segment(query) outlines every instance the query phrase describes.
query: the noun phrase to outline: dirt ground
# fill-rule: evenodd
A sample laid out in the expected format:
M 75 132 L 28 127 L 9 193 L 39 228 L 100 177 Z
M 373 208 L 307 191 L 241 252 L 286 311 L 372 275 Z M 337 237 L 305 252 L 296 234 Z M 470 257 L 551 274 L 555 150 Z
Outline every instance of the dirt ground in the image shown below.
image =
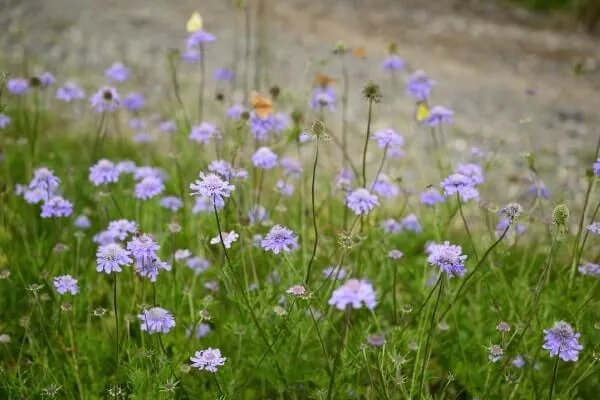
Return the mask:
M 454 109 L 458 133 L 453 145 L 462 149 L 471 144 L 494 149 L 507 156 L 507 164 L 520 168 L 514 161 L 515 152 L 534 151 L 543 155 L 546 176 L 558 185 L 565 181 L 573 181 L 571 169 L 595 146 L 600 130 L 600 39 L 563 29 L 548 29 L 542 18 L 522 12 L 508 12 L 494 1 L 480 0 L 475 7 L 458 0 L 407 0 L 267 0 L 269 16 L 269 81 L 290 90 L 309 90 L 310 74 L 320 59 L 328 57 L 335 42 L 341 39 L 351 45 L 367 47 L 368 59 L 350 65 L 351 94 L 350 118 L 356 127 L 364 125 L 364 103 L 359 94 L 360 88 L 370 78 L 383 86 L 385 102 L 377 111 L 376 127 L 396 127 L 408 137 L 419 134 L 409 122 L 413 106 L 401 87 L 394 90 L 390 79 L 380 69 L 388 41 L 397 41 L 399 53 L 411 68 L 424 69 L 436 82 L 434 102 Z M 147 85 L 147 92 L 159 95 L 165 90 L 165 54 L 169 48 L 182 48 L 185 42 L 185 22 L 193 10 L 199 10 L 204 17 L 206 29 L 216 34 L 219 40 L 208 48 L 208 70 L 232 65 L 234 43 L 242 48 L 244 42 L 242 16 L 228 0 L 0 0 L 0 28 L 12 26 L 13 30 L 0 40 L 9 60 L 13 61 L 23 45 L 49 70 L 57 69 L 60 80 L 76 75 L 82 82 L 89 73 L 99 74 L 114 61 L 120 60 L 134 67 L 137 81 Z M 573 65 L 583 60 L 589 72 L 576 78 L 571 72 Z M 339 66 L 331 64 L 325 70 L 339 77 Z M 26 39 L 19 35 L 15 27 L 26 33 Z

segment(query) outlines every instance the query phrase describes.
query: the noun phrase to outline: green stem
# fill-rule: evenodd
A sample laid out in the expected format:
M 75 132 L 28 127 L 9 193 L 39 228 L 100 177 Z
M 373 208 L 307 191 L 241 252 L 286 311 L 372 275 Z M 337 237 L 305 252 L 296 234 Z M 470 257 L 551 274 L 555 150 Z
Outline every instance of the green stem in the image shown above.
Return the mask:
M 431 339 L 435 324 L 436 315 L 442 295 L 443 291 L 443 283 L 444 285 L 443 275 L 440 275 L 439 279 L 439 286 L 438 293 L 436 299 L 430 322 L 430 328 L 428 332 L 425 348 L 424 359 L 420 374 L 421 378 L 419 386 L 419 394 L 422 395 L 423 387 L 425 382 L 425 378 L 426 368 L 428 364 L 430 355 L 429 353 L 430 351 Z
M 366 188 L 367 179 L 366 176 L 366 156 L 368 147 L 368 143 L 370 138 L 371 127 L 372 115 L 372 108 L 373 100 L 369 99 L 368 111 L 367 128 L 362 160 L 362 171 L 363 187 Z

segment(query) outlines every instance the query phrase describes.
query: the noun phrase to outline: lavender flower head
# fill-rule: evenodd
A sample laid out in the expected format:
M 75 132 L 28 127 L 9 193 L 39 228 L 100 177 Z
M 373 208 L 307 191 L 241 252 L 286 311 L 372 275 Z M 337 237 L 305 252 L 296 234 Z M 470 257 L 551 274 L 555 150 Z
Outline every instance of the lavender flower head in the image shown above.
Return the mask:
M 346 199 L 346 203 L 349 208 L 353 210 L 356 215 L 366 215 L 377 206 L 379 205 L 378 197 L 375 195 L 370 193 L 366 188 L 360 188 L 353 191 L 347 195 Z
M 414 214 L 410 214 L 405 217 L 400 221 L 402 225 L 403 228 L 409 231 L 416 233 L 421 233 L 422 231 L 422 227 L 419 221 L 417 216 Z
M 587 263 L 578 267 L 578 271 L 583 275 L 594 276 L 600 276 L 600 265 L 593 263 Z
M 463 277 L 466 272 L 466 269 L 464 263 L 468 256 L 462 254 L 462 247 L 457 245 L 452 245 L 447 241 L 442 244 L 432 244 L 428 249 L 430 253 L 427 260 L 429 264 L 434 265 L 439 267 L 441 271 L 446 273 L 450 279 L 455 276 Z
M 20 95 L 26 93 L 29 89 L 29 80 L 22 78 L 10 78 L 6 83 L 6 87 L 9 93 L 16 95 Z
M 187 42 L 187 48 L 195 48 L 203 44 L 208 43 L 214 42 L 216 40 L 216 36 L 201 29 L 191 33 L 188 37 Z
M 579 342 L 580 333 L 576 333 L 573 329 L 571 325 L 564 321 L 558 321 L 549 329 L 544 329 L 544 340 L 543 349 L 548 350 L 551 358 L 557 356 L 564 361 L 577 361 L 579 353 L 584 347 Z
M 89 180 L 96 186 L 104 185 L 110 183 L 114 183 L 118 181 L 120 174 L 115 165 L 112 161 L 105 159 L 101 159 L 94 165 L 90 167 Z
M 31 190 L 39 189 L 47 192 L 52 193 L 57 190 L 60 184 L 60 178 L 54 175 L 53 171 L 45 167 L 40 167 L 35 170 L 33 179 L 29 182 L 28 188 Z
M 164 191 L 165 187 L 163 183 L 162 179 L 155 176 L 149 176 L 144 178 L 139 182 L 135 186 L 135 197 L 142 200 L 148 200 L 160 194 Z
M 436 188 L 432 187 L 427 189 L 420 194 L 420 200 L 423 205 L 431 207 L 439 203 L 443 203 L 445 199 Z
M 63 294 L 69 293 L 73 295 L 77 294 L 79 292 L 78 281 L 70 275 L 59 276 L 55 277 L 53 283 L 56 290 L 60 295 L 65 295 Z
M 169 311 L 160 307 L 153 307 L 143 311 L 143 313 L 137 316 L 141 324 L 141 330 L 149 333 L 147 334 L 162 333 L 168 333 L 176 324 L 174 317 Z
M 242 114 L 246 111 L 246 109 L 243 105 L 239 104 L 235 104 L 228 108 L 226 112 L 226 116 L 231 119 L 235 120 L 239 120 L 240 119 Z
M 600 176 L 600 159 L 597 160 L 597 161 L 593 163 L 593 174 L 596 176 Z
M 430 97 L 432 89 L 435 84 L 435 81 L 431 80 L 425 72 L 421 70 L 417 70 L 408 78 L 407 83 L 407 90 L 408 94 L 412 96 L 416 101 L 425 101 Z
M 444 191 L 444 196 L 449 197 L 454 196 L 458 194 L 464 203 L 472 199 L 479 200 L 479 193 L 472 178 L 463 174 L 457 173 L 453 173 L 442 181 L 440 185 Z
M 223 68 L 221 68 L 214 71 L 214 78 L 215 80 L 224 81 L 232 81 L 235 77 L 233 71 Z
M 200 51 L 196 49 L 192 48 L 189 48 L 182 52 L 182 53 L 180 57 L 181 60 L 188 63 L 199 63 L 202 59 L 202 55 Z
M 118 219 L 120 220 L 111 221 L 108 226 L 107 231 L 111 232 L 117 240 L 125 240 L 129 234 L 133 234 L 137 233 L 138 227 L 136 222 L 125 219 Z
M 345 310 L 348 305 L 355 309 L 360 309 L 363 305 L 372 311 L 375 308 L 377 304 L 374 290 L 370 282 L 365 280 L 349 279 L 345 284 L 334 290 L 327 304 L 334 306 L 340 310 Z
M 150 235 L 146 234 L 142 234 L 142 235 L 135 237 L 127 243 L 127 249 L 130 253 L 137 261 L 141 261 L 150 260 L 158 257 L 156 252 L 161 248 L 158 244 Z
M 277 164 L 278 156 L 270 148 L 262 146 L 256 151 L 252 157 L 252 161 L 254 166 L 258 168 L 265 169 L 270 169 L 274 168 Z
M 397 132 L 392 129 L 385 129 L 378 131 L 374 132 L 373 136 L 373 140 L 375 140 L 380 148 L 385 149 L 386 147 L 390 147 L 403 146 L 404 144 L 404 140 L 402 136 Z
M 340 280 L 344 279 L 347 275 L 347 271 L 343 268 L 342 267 L 336 268 L 336 266 L 332 266 L 326 268 L 322 271 L 323 275 L 326 279 L 331 279 Z
M 303 172 L 303 168 L 301 162 L 296 159 L 288 157 L 281 158 L 280 165 L 284 171 L 284 175 L 292 178 L 297 179 L 301 176 Z
M 100 246 L 96 254 L 97 260 L 97 272 L 104 272 L 108 274 L 115 272 L 121 272 L 121 266 L 125 266 L 130 264 L 134 261 L 130 257 L 130 252 L 126 250 L 116 243 L 111 243 L 101 246 Z
M 91 227 L 91 223 L 88 217 L 87 216 L 82 214 L 76 217 L 73 223 L 76 228 L 81 229 L 88 229 Z
M 166 196 L 166 197 L 161 198 L 160 203 L 162 207 L 170 210 L 173 212 L 177 212 L 177 211 L 184 206 L 183 202 L 179 197 L 175 196 Z
M 136 273 L 142 277 L 149 278 L 152 283 L 156 282 L 158 274 L 160 269 L 167 271 L 171 271 L 171 266 L 157 257 L 152 257 L 150 258 L 146 258 L 136 259 L 135 268 Z
M 335 111 L 336 95 L 334 89 L 330 86 L 318 86 L 313 89 L 310 103 L 312 110 L 318 110 L 322 108 L 327 107 L 331 113 Z
M 405 65 L 405 64 L 404 60 L 397 55 L 395 54 L 390 54 L 384 61 L 382 65 L 382 69 L 385 71 L 396 71 L 403 70 Z
M 199 370 L 205 370 L 214 373 L 216 373 L 219 367 L 223 366 L 227 358 L 223 357 L 220 350 L 212 348 L 208 348 L 197 352 L 189 359 L 192 361 L 192 367 L 196 368 Z
M 73 211 L 73 205 L 70 201 L 66 200 L 60 196 L 53 196 L 44 203 L 42 207 L 41 216 L 42 218 L 59 217 L 67 217 L 71 215 Z
M 217 244 L 221 242 L 221 236 L 222 238 L 223 244 L 226 249 L 227 249 L 231 248 L 232 244 L 239 238 L 239 236 L 235 231 L 232 231 L 228 232 L 222 232 L 210 240 L 210 244 Z
M 11 122 L 11 118 L 5 114 L 1 113 L 0 114 L 0 129 L 5 129 Z
M 119 107 L 121 101 L 118 93 L 115 88 L 107 87 L 102 87 L 94 94 L 90 100 L 91 105 L 94 110 L 99 113 L 112 113 L 116 111 Z
M 224 180 L 218 175 L 213 173 L 205 174 L 201 172 L 198 179 L 189 186 L 192 191 L 191 196 L 202 196 L 211 199 L 213 203 L 220 201 L 224 201 L 224 198 L 229 198 L 231 193 L 235 188 L 235 186 Z
M 85 93 L 83 89 L 74 82 L 67 82 L 61 87 L 57 90 L 56 97 L 59 100 L 66 102 L 71 102 L 75 100 L 81 100 L 85 98 Z
M 208 144 L 212 138 L 218 136 L 218 132 L 217 128 L 213 125 L 207 122 L 202 122 L 201 124 L 193 127 L 189 136 L 189 139 L 197 142 L 203 144 Z
M 403 231 L 403 227 L 402 223 L 401 223 L 396 220 L 392 218 L 390 218 L 383 221 L 382 226 L 384 233 L 391 234 L 397 234 Z
M 199 339 L 203 338 L 208 335 L 211 331 L 212 329 L 210 325 L 205 323 L 200 322 L 194 327 L 188 327 L 186 330 L 186 336 L 189 337 L 193 335 L 194 338 Z
M 381 173 L 373 184 L 372 187 L 373 191 L 379 196 L 385 198 L 393 198 L 398 196 L 400 192 L 399 187 L 391 181 L 389 177 L 385 174 Z
M 255 225 L 264 221 L 268 218 L 268 214 L 266 209 L 262 206 L 260 205 L 256 205 L 251 208 L 248 213 L 249 223 L 251 225 Z
M 433 106 L 430 111 L 429 114 L 425 120 L 425 123 L 430 127 L 434 127 L 443 124 L 452 124 L 453 122 L 452 118 L 455 113 L 451 110 L 442 106 Z
M 130 74 L 130 70 L 121 63 L 119 62 L 114 62 L 105 72 L 105 77 L 110 80 L 114 82 L 120 83 L 125 82 L 129 78 Z
M 292 230 L 291 230 L 279 224 L 272 227 L 261 243 L 264 250 L 273 252 L 275 254 L 279 254 L 280 252 L 289 253 L 298 248 L 298 239 Z
M 145 99 L 142 93 L 134 92 L 128 94 L 123 101 L 123 105 L 128 111 L 133 112 L 138 112 L 144 107 L 145 103 Z

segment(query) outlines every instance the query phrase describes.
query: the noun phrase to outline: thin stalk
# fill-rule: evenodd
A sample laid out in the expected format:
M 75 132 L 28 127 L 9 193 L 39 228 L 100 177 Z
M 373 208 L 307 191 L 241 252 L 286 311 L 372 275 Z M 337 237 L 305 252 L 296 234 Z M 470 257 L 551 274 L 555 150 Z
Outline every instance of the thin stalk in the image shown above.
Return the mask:
M 559 354 L 557 354 L 553 369 L 553 373 L 550 385 L 549 390 L 548 400 L 552 400 L 554 391 L 555 384 L 557 376 L 559 361 Z
M 436 316 L 439 305 L 442 296 L 444 283 L 443 276 L 444 275 L 440 275 L 439 280 L 440 280 L 439 285 L 438 292 L 433 310 L 430 321 L 430 328 L 428 332 L 425 348 L 424 359 L 422 367 L 420 376 L 421 376 L 419 387 L 419 395 L 422 396 L 423 387 L 425 382 L 425 378 L 426 368 L 428 364 L 430 355 L 430 351 L 431 339 L 435 324 Z
M 205 47 L 203 43 L 200 43 L 200 50 L 201 54 L 200 65 L 200 83 L 198 99 L 198 121 L 203 121 L 204 109 L 205 86 L 206 80 Z
M 319 155 L 319 141 L 321 140 L 317 135 L 316 140 L 316 151 L 313 166 L 311 188 L 311 204 L 313 225 L 314 235 L 315 235 L 311 257 L 308 263 L 305 279 L 305 284 L 308 285 L 310 278 L 312 266 L 315 258 L 318 245 L 319 233 L 318 234 L 317 218 L 315 208 L 315 189 L 316 173 Z
M 116 357 L 115 372 L 116 379 L 118 383 L 119 376 L 118 372 L 119 368 L 119 355 L 120 357 L 119 348 L 119 320 L 118 315 L 117 292 L 117 276 L 118 275 L 114 274 L 113 281 L 113 303 L 115 318 L 115 323 L 116 331 L 115 338 L 116 342 L 115 355 Z
M 369 99 L 368 111 L 367 128 L 365 142 L 363 151 L 362 162 L 362 171 L 363 187 L 367 188 L 366 187 L 367 180 L 366 175 L 366 157 L 371 130 L 372 112 L 372 108 L 373 100 Z
M 341 356 L 344 349 L 345 344 L 349 326 L 351 309 L 347 307 L 344 322 L 342 327 L 342 331 L 339 344 L 338 349 L 333 365 L 328 387 L 327 400 L 331 400 L 333 395 L 333 390 L 335 383 L 335 379 L 337 370 L 339 366 L 341 360 Z
M 456 196 L 457 197 L 458 205 L 459 212 L 464 226 L 471 245 L 474 256 L 475 254 L 476 262 L 479 259 L 474 241 L 473 237 L 470 230 L 466 219 L 464 214 L 459 192 Z

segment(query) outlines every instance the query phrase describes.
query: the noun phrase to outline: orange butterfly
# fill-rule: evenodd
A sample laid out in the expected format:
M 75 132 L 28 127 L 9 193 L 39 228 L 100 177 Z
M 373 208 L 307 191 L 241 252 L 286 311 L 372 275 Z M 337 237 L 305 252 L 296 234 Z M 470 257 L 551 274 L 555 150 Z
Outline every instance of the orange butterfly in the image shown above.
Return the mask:
M 366 50 L 364 46 L 360 46 L 362 47 L 359 47 L 352 49 L 352 52 L 353 56 L 359 59 L 366 59 Z
M 262 96 L 255 92 L 252 92 L 251 97 L 251 105 L 256 114 L 262 119 L 266 119 L 270 115 L 273 113 L 273 103 L 269 98 Z
M 322 87 L 326 87 L 337 82 L 336 81 L 335 79 L 328 76 L 320 73 L 316 73 L 314 79 L 314 83 L 317 85 Z

